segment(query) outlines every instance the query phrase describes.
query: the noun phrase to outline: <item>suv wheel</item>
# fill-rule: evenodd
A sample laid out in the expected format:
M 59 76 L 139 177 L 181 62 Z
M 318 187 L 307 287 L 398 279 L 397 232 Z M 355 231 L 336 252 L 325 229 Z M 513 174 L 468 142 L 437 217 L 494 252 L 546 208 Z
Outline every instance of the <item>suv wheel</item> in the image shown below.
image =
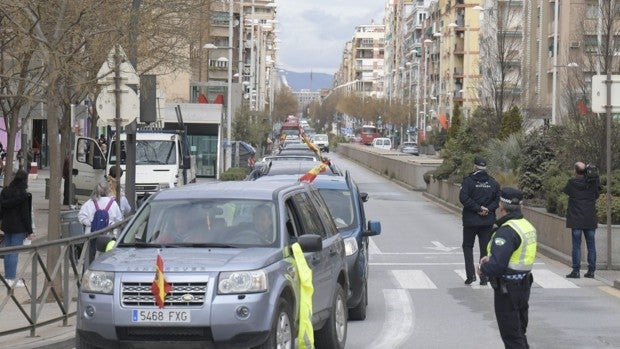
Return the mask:
M 344 349 L 347 335 L 347 316 L 346 295 L 341 285 L 337 284 L 332 308 L 332 312 L 330 317 L 321 329 L 315 332 L 315 336 L 316 348 L 327 349 Z
M 294 333 L 292 320 L 292 311 L 289 303 L 285 298 L 280 298 L 278 302 L 277 313 L 275 320 L 273 322 L 271 330 L 268 339 L 261 345 L 255 348 L 258 349 L 268 349 L 277 348 L 290 349 L 294 348 L 294 342 L 293 333 Z
M 353 308 L 349 309 L 349 319 L 354 320 L 365 320 L 366 316 L 367 307 L 368 301 L 368 289 L 367 282 L 365 282 L 362 294 L 359 304 Z

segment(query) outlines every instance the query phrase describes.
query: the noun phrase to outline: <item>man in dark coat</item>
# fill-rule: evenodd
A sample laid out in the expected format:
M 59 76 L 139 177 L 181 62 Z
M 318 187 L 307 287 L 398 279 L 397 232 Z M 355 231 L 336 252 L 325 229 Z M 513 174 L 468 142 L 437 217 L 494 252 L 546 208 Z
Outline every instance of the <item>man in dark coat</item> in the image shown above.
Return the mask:
M 459 197 L 460 202 L 463 206 L 462 214 L 463 230 L 463 240 L 462 247 L 464 256 L 466 276 L 465 284 L 469 285 L 476 280 L 476 276 L 473 259 L 473 248 L 476 236 L 478 236 L 479 249 L 481 258 L 487 255 L 487 245 L 496 219 L 495 212 L 498 207 L 500 188 L 499 184 L 486 171 L 487 162 L 482 156 L 476 156 L 474 160 L 474 171 L 462 181 Z M 480 284 L 485 286 L 488 281 L 486 277 L 481 277 Z
M 587 254 L 588 270 L 583 277 L 594 278 L 596 266 L 595 232 L 598 225 L 595 205 L 600 193 L 599 187 L 600 183 L 598 175 L 591 174 L 587 176 L 587 165 L 583 162 L 575 162 L 575 177 L 568 180 L 563 192 L 569 196 L 566 223 L 567 228 L 571 228 L 572 236 L 572 272 L 565 276 L 568 278 L 580 278 L 581 250 L 581 234 L 585 236 L 587 248 Z

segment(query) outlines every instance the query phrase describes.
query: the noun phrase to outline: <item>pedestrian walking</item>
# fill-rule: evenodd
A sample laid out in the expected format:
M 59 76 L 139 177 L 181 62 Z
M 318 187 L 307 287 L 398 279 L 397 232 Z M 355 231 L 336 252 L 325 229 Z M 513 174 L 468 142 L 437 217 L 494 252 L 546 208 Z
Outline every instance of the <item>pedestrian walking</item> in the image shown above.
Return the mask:
M 569 179 L 563 191 L 568 197 L 568 208 L 566 218 L 566 227 L 571 229 L 572 237 L 572 272 L 565 276 L 568 278 L 580 278 L 581 256 L 581 245 L 582 233 L 586 238 L 588 270 L 583 277 L 594 278 L 596 267 L 596 258 L 595 235 L 596 229 L 598 225 L 596 213 L 596 202 L 600 194 L 600 180 L 597 172 L 592 165 L 587 165 L 583 162 L 575 162 L 575 173 L 573 178 Z
M 498 206 L 500 187 L 496 180 L 486 172 L 487 161 L 482 156 L 476 156 L 474 160 L 474 171 L 463 180 L 458 198 L 463 206 L 462 212 L 463 238 L 462 246 L 465 264 L 466 277 L 465 284 L 469 285 L 476 280 L 475 268 L 473 258 L 473 249 L 476 236 L 478 237 L 478 241 L 480 253 L 480 257 L 486 256 L 487 251 L 486 247 L 495 221 L 495 211 Z M 480 285 L 486 285 L 488 281 L 486 278 L 481 278 Z
M 1 213 L 2 221 L 0 226 L 5 235 L 5 247 L 22 245 L 25 239 L 30 239 L 33 237 L 32 212 L 32 195 L 27 191 L 28 185 L 27 183 L 28 175 L 25 170 L 21 169 L 15 172 L 12 182 L 0 192 Z M 18 263 L 18 253 L 13 253 L 4 256 L 4 264 L 5 278 L 11 286 L 24 287 L 22 279 L 16 280 L 16 275 Z
M 107 226 L 112 225 L 123 220 L 123 216 L 118 205 L 113 197 L 108 196 L 109 189 L 107 181 L 103 181 L 97 184 L 89 200 L 86 201 L 82 206 L 78 214 L 78 220 L 84 227 L 85 234 L 91 233 L 91 226 L 94 222 L 96 212 L 100 210 L 106 210 L 108 215 Z M 96 244 L 92 240 L 90 244 L 89 259 L 90 263 L 94 259 L 96 252 Z
M 496 319 L 502 340 L 506 348 L 529 348 L 526 335 L 528 320 L 530 291 L 533 280 L 531 272 L 536 255 L 537 243 L 537 235 L 536 230 L 529 221 L 524 218 L 521 212 L 521 206 L 523 195 L 518 189 L 506 187 L 502 189 L 499 202 L 497 228 L 491 237 L 487 249 L 488 255 L 481 258 L 478 273 L 481 278 L 488 277 L 494 290 L 494 304 Z
M 120 185 L 120 179 L 123 174 L 122 168 L 118 167 L 119 176 L 117 175 L 116 166 L 111 166 L 107 177 L 108 185 L 108 196 L 116 198 L 117 190 Z M 121 187 L 120 196 L 119 207 L 123 216 L 126 217 L 131 213 L 132 209 L 127 198 L 126 197 L 124 192 Z

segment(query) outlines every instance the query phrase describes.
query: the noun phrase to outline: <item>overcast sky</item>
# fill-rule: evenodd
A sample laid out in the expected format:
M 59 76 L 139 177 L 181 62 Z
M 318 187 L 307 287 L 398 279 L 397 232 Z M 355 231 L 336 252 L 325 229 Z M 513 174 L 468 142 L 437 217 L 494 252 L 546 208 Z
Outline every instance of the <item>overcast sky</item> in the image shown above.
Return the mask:
M 278 65 L 285 70 L 300 72 L 318 72 L 332 74 L 336 72 L 341 62 L 343 50 L 346 42 L 351 40 L 357 25 L 370 24 L 373 19 L 375 24 L 383 23 L 385 0 L 277 0 L 277 11 L 279 46 Z

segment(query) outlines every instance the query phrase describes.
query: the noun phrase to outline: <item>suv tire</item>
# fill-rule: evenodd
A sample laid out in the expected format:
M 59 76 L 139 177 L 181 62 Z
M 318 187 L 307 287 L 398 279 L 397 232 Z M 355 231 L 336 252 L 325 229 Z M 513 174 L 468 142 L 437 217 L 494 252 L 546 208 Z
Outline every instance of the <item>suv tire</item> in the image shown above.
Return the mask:
M 315 347 L 323 349 L 344 349 L 347 335 L 347 316 L 346 295 L 341 285 L 337 283 L 332 308 L 331 315 L 322 328 L 315 332 Z
M 273 321 L 272 327 L 268 338 L 265 343 L 255 348 L 258 349 L 287 348 L 295 348 L 295 342 L 296 338 L 292 313 L 291 306 L 287 300 L 281 297 L 278 302 L 277 310 L 275 319 Z

